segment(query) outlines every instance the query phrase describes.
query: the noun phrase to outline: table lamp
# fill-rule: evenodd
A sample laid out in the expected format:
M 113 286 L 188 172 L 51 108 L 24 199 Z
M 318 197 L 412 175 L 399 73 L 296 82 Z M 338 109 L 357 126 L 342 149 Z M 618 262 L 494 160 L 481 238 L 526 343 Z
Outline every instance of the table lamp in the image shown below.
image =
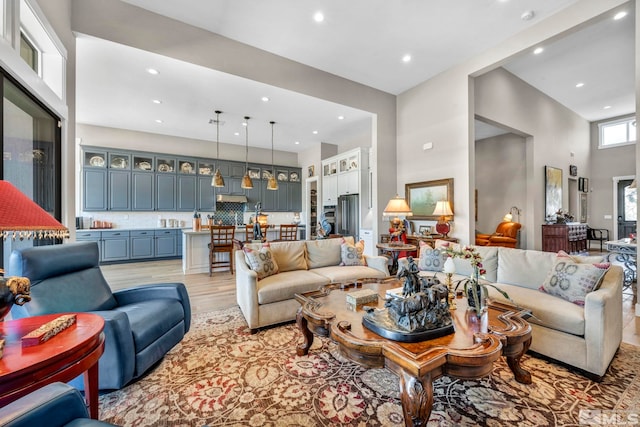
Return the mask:
M 450 225 L 448 221 L 448 217 L 453 216 L 453 213 L 449 201 L 444 200 L 442 201 L 437 201 L 436 206 L 434 210 L 433 215 L 439 215 L 440 217 L 436 225 L 436 230 L 440 235 L 441 233 L 445 239 L 450 230 Z
M 396 194 L 396 196 L 390 200 L 383 211 L 383 216 L 394 217 L 391 221 L 392 225 L 397 231 L 401 222 L 400 216 L 412 216 L 413 214 L 405 199 Z

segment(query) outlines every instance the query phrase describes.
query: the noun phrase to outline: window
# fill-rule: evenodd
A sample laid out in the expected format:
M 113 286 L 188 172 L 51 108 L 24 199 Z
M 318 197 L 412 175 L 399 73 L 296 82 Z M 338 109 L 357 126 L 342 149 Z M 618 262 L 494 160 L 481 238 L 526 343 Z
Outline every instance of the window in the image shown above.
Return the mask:
M 29 39 L 24 32 L 21 31 L 20 36 L 20 55 L 25 62 L 37 73 L 40 74 L 39 68 L 40 60 L 40 53 L 33 43 Z
M 636 139 L 636 121 L 634 117 L 630 117 L 628 118 L 615 120 L 601 123 L 598 125 L 599 129 L 599 148 L 607 148 L 635 143 Z
M 629 186 L 624 188 L 624 196 L 623 221 L 636 221 L 637 215 L 637 189 Z

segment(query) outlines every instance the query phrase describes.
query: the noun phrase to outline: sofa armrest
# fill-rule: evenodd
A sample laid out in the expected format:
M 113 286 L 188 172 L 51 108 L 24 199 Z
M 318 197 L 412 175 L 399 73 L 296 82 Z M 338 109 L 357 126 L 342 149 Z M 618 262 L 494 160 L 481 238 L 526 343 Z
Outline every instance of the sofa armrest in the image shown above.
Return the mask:
M 184 283 L 161 283 L 159 284 L 151 284 L 134 287 L 114 292 L 114 296 L 119 305 L 127 305 L 158 298 L 176 299 L 182 304 L 185 317 L 184 319 L 185 325 L 185 333 L 190 330 L 191 315 L 190 300 Z
M 249 328 L 254 329 L 259 328 L 258 297 L 258 280 L 257 275 L 254 271 L 250 269 L 246 262 L 243 251 L 236 251 L 234 255 L 235 257 L 236 292 L 238 305 L 239 305 L 248 324 Z
M 587 363 L 589 371 L 603 375 L 610 361 L 613 357 L 622 340 L 622 295 L 623 271 L 620 266 L 612 265 L 607 272 L 599 289 L 586 295 L 584 308 L 585 324 L 585 339 L 587 343 Z
M 374 268 L 385 273 L 385 276 L 389 276 L 389 272 L 387 266 L 388 258 L 384 256 L 370 256 L 364 255 L 367 266 Z
M 0 425 L 10 427 L 53 426 L 51 427 L 63 426 L 78 418 L 90 418 L 83 397 L 75 388 L 60 382 L 56 382 L 38 389 L 0 409 Z

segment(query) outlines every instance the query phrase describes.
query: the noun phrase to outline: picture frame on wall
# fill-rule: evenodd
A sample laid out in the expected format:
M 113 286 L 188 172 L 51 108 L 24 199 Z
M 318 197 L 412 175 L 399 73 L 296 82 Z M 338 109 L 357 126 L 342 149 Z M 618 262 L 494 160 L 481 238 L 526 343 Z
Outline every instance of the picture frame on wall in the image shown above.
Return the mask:
M 571 176 L 577 176 L 577 166 L 575 165 L 570 165 L 569 170 L 570 177 Z
M 549 166 L 545 166 L 545 219 L 552 217 L 562 208 L 562 194 L 563 184 L 562 169 Z
M 449 201 L 452 211 L 454 210 L 453 178 L 437 180 L 414 183 L 405 184 L 405 198 L 413 214 L 412 219 L 417 220 L 438 220 L 439 216 L 433 214 L 437 202 L 443 200 Z
M 587 193 L 589 190 L 589 179 L 584 177 L 580 177 L 578 183 L 580 193 L 581 192 Z
M 583 223 L 587 223 L 587 194 L 585 193 L 581 193 L 580 196 L 580 222 Z

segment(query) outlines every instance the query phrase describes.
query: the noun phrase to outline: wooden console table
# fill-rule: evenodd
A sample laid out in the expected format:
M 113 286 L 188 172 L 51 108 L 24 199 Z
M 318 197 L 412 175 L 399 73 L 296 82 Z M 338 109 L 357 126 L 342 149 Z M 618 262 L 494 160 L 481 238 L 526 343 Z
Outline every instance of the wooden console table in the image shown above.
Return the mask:
M 90 416 L 98 420 L 98 361 L 104 350 L 104 319 L 98 315 L 87 313 L 76 313 L 76 323 L 42 344 L 23 348 L 20 338 L 64 313 L 59 313 L 0 322 L 0 333 L 6 340 L 3 357 L 0 361 L 0 407 L 5 405 L 47 384 L 58 381 L 67 382 L 84 373 L 85 397 L 88 403 Z
M 542 250 L 549 252 L 557 252 L 561 250 L 570 253 L 577 253 L 587 250 L 587 224 L 577 223 L 572 224 L 546 224 L 542 225 Z

